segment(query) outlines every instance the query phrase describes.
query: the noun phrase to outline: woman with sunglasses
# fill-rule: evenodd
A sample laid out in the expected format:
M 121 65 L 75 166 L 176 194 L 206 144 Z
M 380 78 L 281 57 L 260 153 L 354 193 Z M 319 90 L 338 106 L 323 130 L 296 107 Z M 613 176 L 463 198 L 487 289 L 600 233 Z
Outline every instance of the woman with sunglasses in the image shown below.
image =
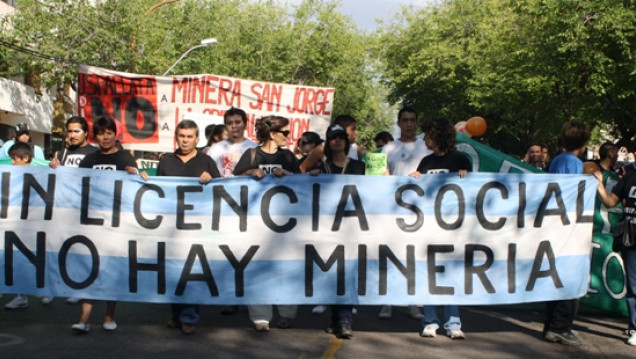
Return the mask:
M 234 169 L 234 176 L 254 176 L 260 179 L 269 174 L 279 177 L 286 175 L 300 173 L 297 159 L 292 152 L 284 148 L 288 144 L 289 126 L 289 120 L 279 116 L 267 116 L 256 121 L 255 126 L 256 136 L 260 143 L 258 147 L 250 149 L 244 152 Z M 269 324 L 273 316 L 273 309 L 271 305 L 248 305 L 249 315 L 257 331 L 265 332 L 269 331 Z M 298 305 L 279 305 L 278 310 L 280 317 L 278 323 L 278 328 L 290 328 L 292 320 L 296 315 Z

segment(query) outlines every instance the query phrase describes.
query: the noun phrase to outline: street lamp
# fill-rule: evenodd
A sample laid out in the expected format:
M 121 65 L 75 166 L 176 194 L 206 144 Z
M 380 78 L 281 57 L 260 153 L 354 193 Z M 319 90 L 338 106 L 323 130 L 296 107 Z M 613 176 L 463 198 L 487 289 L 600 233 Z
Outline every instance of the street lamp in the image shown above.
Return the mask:
M 218 42 L 216 38 L 208 38 L 210 39 L 206 39 L 202 40 L 200 44 L 193 47 L 188 50 L 169 68 L 168 69 L 162 76 L 165 76 L 180 62 L 191 52 L 197 49 L 205 47 L 212 46 L 216 45 Z

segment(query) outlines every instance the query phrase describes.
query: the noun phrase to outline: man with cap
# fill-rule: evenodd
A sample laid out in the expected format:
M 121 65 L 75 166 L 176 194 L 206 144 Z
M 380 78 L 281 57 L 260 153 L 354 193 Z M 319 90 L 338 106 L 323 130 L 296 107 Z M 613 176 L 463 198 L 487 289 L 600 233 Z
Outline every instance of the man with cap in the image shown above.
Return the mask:
M 15 142 L 21 142 L 26 143 L 30 145 L 30 133 L 28 125 L 25 123 L 20 123 L 16 125 L 14 139 L 6 142 L 0 149 L 0 159 L 10 158 L 8 152 Z M 33 159 L 45 160 L 45 156 L 41 147 L 32 145 L 31 147 L 33 151 Z

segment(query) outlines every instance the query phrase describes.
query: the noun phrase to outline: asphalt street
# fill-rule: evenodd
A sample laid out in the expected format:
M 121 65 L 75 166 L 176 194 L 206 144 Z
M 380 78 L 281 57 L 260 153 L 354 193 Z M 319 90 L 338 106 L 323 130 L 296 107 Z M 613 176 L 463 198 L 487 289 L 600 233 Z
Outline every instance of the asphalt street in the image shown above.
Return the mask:
M 245 307 L 233 316 L 221 316 L 219 306 L 202 306 L 200 319 L 195 335 L 184 335 L 177 329 L 168 329 L 165 324 L 170 317 L 170 307 L 165 304 L 119 303 L 116 314 L 119 327 L 115 332 L 104 331 L 101 327 L 105 306 L 104 302 L 96 302 L 91 322 L 92 330 L 85 334 L 77 334 L 70 329 L 79 317 L 80 304 L 69 305 L 61 297 L 46 305 L 41 304 L 38 298 L 31 296 L 29 308 L 0 311 L 0 358 L 179 358 L 183 357 L 238 358 L 468 358 L 636 358 L 636 347 L 625 344 L 626 319 L 597 313 L 579 313 L 574 328 L 586 340 L 582 346 L 573 347 L 547 342 L 541 336 L 543 309 L 541 303 L 511 306 L 461 307 L 461 313 L 466 340 L 450 340 L 440 331 L 435 339 L 419 337 L 420 323 L 407 316 L 405 307 L 395 307 L 391 320 L 378 319 L 379 306 L 359 307 L 353 327 L 355 336 L 348 340 L 338 339 L 324 331 L 329 319 L 329 314 L 313 315 L 310 306 L 302 306 L 290 329 L 277 329 L 274 322 L 269 333 L 254 332 Z M 5 294 L 0 300 L 2 307 L 14 296 Z

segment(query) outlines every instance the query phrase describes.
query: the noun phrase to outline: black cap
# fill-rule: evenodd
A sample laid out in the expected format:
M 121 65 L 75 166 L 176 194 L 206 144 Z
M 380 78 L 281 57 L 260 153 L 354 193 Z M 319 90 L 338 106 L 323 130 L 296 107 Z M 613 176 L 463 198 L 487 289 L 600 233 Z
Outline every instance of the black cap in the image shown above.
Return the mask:
M 340 125 L 335 124 L 337 125 L 332 125 L 328 128 L 326 136 L 328 141 L 335 137 L 339 135 L 344 135 L 345 139 L 347 136 L 347 134 L 345 129 Z
M 25 123 L 18 123 L 16 126 L 16 134 L 19 135 L 23 133 L 29 133 L 30 131 L 28 125 Z

